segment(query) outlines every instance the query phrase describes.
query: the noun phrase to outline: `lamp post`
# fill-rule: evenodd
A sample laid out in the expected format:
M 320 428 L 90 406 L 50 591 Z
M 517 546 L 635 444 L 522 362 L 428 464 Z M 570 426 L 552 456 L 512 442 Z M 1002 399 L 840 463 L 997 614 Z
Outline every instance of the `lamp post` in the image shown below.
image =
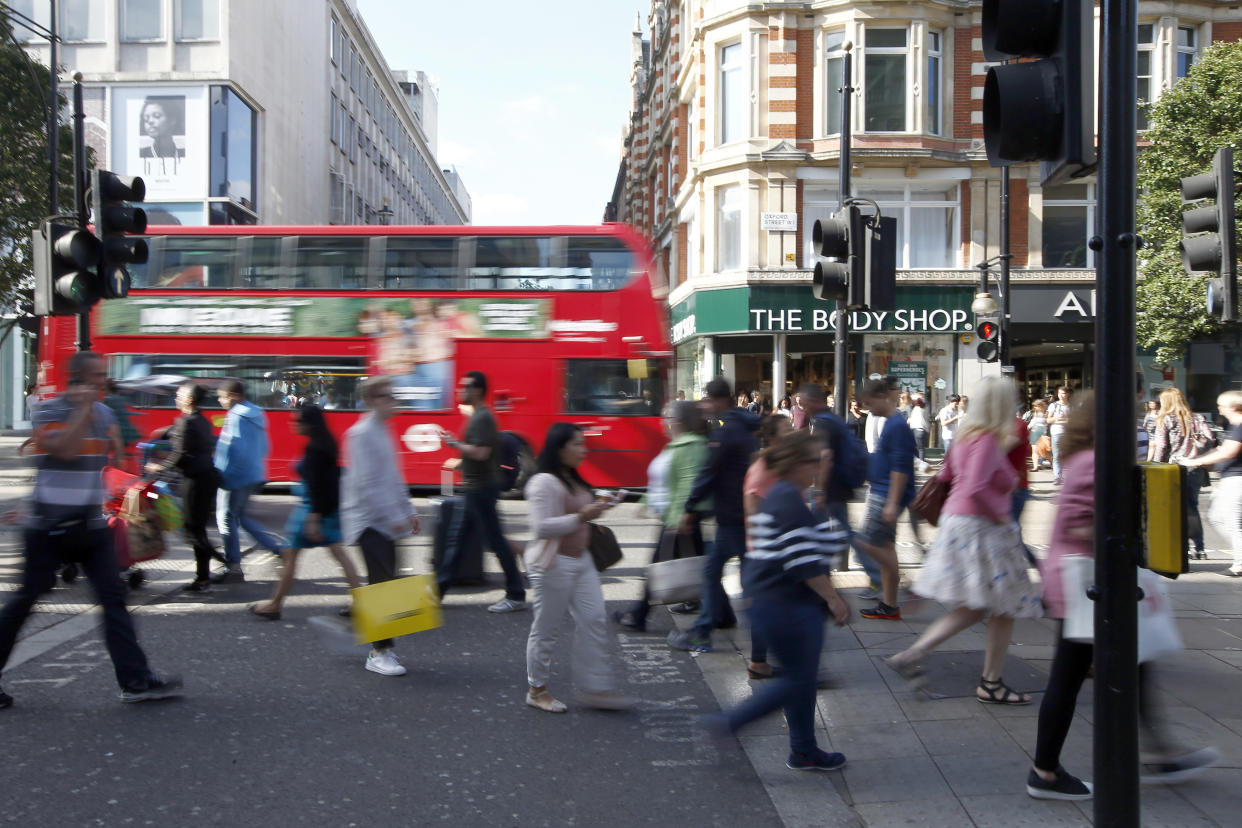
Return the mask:
M 394 212 L 391 208 L 387 199 L 385 199 L 382 208 L 376 212 L 376 217 L 378 220 L 380 225 L 385 226 L 389 225 L 394 215 Z
M 980 281 L 979 290 L 971 304 L 971 312 L 977 315 L 986 315 L 995 314 L 1000 311 L 999 359 L 1003 367 L 1009 365 L 1009 308 L 1008 261 L 1010 257 L 1006 252 L 975 265 L 980 271 Z M 991 266 L 998 263 L 1002 266 L 1001 278 L 998 284 L 999 303 L 990 291 L 988 276 Z

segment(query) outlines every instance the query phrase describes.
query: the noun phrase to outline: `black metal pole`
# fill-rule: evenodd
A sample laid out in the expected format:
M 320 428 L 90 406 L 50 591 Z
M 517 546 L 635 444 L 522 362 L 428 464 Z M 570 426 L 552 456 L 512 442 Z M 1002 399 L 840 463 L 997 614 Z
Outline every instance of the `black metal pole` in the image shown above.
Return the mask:
M 48 110 L 49 209 L 49 215 L 59 214 L 58 173 L 59 149 L 58 60 L 57 0 L 49 0 L 50 14 L 49 30 L 51 35 L 49 41 L 49 92 L 50 96 Z
M 1094 822 L 1097 828 L 1131 828 L 1140 824 L 1137 637 L 1137 480 L 1132 472 L 1136 462 L 1136 382 L 1135 331 L 1136 258 L 1135 212 L 1136 200 L 1136 67 L 1137 27 L 1136 0 L 1102 0 L 1100 79 L 1100 161 L 1098 177 L 1101 235 L 1091 246 L 1098 250 L 1097 271 L 1098 300 L 1096 369 L 1095 526 L 1095 631 Z
M 84 228 L 88 225 L 88 213 L 86 205 L 86 173 L 84 139 L 84 113 L 82 79 L 81 73 L 75 73 L 73 92 L 73 155 L 75 207 L 79 224 Z M 78 315 L 77 336 L 77 346 L 79 351 L 91 350 L 90 317 L 89 307 Z
M 846 200 L 851 194 L 850 187 L 851 99 L 852 91 L 852 43 L 847 41 L 843 46 L 842 107 L 839 173 L 839 207 L 844 208 Z M 833 386 L 834 412 L 844 419 L 846 415 L 848 390 L 848 310 L 845 300 L 837 300 L 834 333 L 834 381 Z
M 1011 255 L 1010 244 L 1010 165 L 1004 165 L 1001 172 L 1000 221 L 1000 258 L 1001 262 L 1000 281 L 1001 304 L 1000 309 L 999 358 L 1003 370 L 1010 365 L 1010 262 Z

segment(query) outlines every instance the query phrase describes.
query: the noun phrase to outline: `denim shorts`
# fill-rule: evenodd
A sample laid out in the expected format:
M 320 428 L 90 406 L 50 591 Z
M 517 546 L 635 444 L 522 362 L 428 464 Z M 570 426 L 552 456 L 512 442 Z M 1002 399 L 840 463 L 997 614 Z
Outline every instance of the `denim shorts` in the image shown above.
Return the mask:
M 856 532 L 867 545 L 875 547 L 889 546 L 895 544 L 896 523 L 888 524 L 883 521 L 882 515 L 887 499 L 887 495 L 882 496 L 874 493 L 868 495 L 865 508 L 865 514 L 861 529 Z

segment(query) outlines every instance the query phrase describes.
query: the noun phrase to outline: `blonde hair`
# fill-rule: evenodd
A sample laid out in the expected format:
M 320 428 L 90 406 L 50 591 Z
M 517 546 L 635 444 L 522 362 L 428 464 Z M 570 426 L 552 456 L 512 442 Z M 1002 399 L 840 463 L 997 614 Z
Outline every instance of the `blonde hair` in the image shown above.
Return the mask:
M 984 434 L 992 434 L 999 442 L 1013 433 L 1017 397 L 1014 383 L 1006 377 L 1000 376 L 984 377 L 975 387 L 970 404 L 960 430 L 954 439 L 955 443 Z
M 1180 427 L 1180 433 L 1185 437 L 1190 435 L 1193 415 L 1181 391 L 1175 387 L 1163 389 L 1159 396 L 1159 409 L 1157 415 L 1157 423 L 1162 422 L 1167 415 L 1175 415 L 1178 419 Z
M 1228 407 L 1238 411 L 1242 411 L 1242 391 L 1236 390 L 1230 390 L 1224 392 L 1217 397 L 1217 405 Z

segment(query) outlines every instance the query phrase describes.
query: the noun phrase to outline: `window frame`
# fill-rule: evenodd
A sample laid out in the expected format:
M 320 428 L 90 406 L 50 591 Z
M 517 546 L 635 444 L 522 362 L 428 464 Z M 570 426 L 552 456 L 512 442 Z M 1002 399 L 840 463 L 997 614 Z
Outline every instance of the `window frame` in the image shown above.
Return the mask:
M 744 134 L 749 131 L 745 124 L 747 107 L 744 92 L 743 75 L 746 64 L 743 44 L 741 39 L 720 44 L 717 49 L 717 95 L 719 116 L 717 120 L 717 147 L 747 139 L 748 135 L 732 136 L 728 127 L 733 116 L 737 119 L 736 128 Z M 736 114 L 729 106 L 729 94 L 734 87 L 728 82 L 735 79 L 736 87 Z M 726 59 L 726 51 L 736 49 L 736 59 Z
M 885 216 L 896 216 L 898 223 L 897 269 L 924 270 L 957 269 L 962 266 L 961 240 L 962 180 L 943 180 L 929 179 L 910 182 L 890 182 L 878 181 L 871 185 L 872 191 L 902 191 L 903 199 L 899 201 L 889 198 L 875 198 L 882 212 Z M 948 234 L 945 247 L 946 264 L 941 265 L 917 264 L 912 263 L 914 248 L 911 229 L 916 226 L 912 219 L 912 212 L 919 209 L 945 209 L 949 211 L 947 226 Z M 913 199 L 913 192 L 950 192 L 956 197 L 936 200 L 930 199 Z
M 219 42 L 222 38 L 222 12 L 220 0 L 193 0 L 201 4 L 214 3 L 215 28 L 216 32 L 214 36 L 187 37 L 182 34 L 182 9 L 187 0 L 174 0 L 174 37 L 176 42 Z M 202 17 L 205 23 L 208 17 L 205 9 Z
M 118 6 L 118 34 L 120 43 L 157 43 L 168 39 L 168 32 L 166 22 L 164 18 L 164 3 L 160 0 L 156 0 L 156 7 L 158 11 L 159 23 L 158 22 L 159 31 L 157 35 L 149 37 L 131 37 L 126 35 L 126 27 L 130 16 L 129 3 L 133 0 L 121 0 Z
M 1096 182 L 1082 182 L 1077 186 L 1084 186 L 1086 190 L 1083 198 L 1069 199 L 1048 199 L 1045 193 L 1041 199 L 1040 220 L 1041 235 L 1040 239 L 1041 261 L 1043 269 L 1058 270 L 1092 269 L 1096 266 L 1096 253 L 1089 248 L 1088 241 L 1093 234 L 1095 225 L 1097 197 Z M 1046 229 L 1047 225 L 1044 220 L 1045 212 L 1048 207 L 1084 207 L 1084 216 L 1082 241 L 1085 252 L 1085 262 L 1081 265 L 1060 266 L 1049 264 L 1047 260 Z
M 64 3 L 64 0 L 57 4 L 58 18 L 59 16 L 57 34 L 66 43 L 85 44 L 106 42 L 107 36 L 106 3 L 102 0 L 86 0 L 90 7 L 98 15 L 92 14 L 92 19 L 98 19 L 98 33 L 84 38 L 71 38 L 66 34 L 68 30 L 66 20 L 74 17 Z M 35 0 L 36 4 L 45 2 L 45 0 Z M 20 25 L 15 23 L 14 28 Z
M 848 38 L 846 29 L 824 30 L 824 38 L 822 52 L 824 63 L 823 71 L 824 95 L 824 106 L 823 127 L 825 136 L 840 135 L 842 131 L 840 119 L 841 111 L 840 102 L 844 93 L 840 91 L 844 75 L 844 61 L 849 54 L 841 48 Z M 834 66 L 838 69 L 837 76 L 840 80 L 834 83 L 832 70 Z
M 715 187 L 715 230 L 716 242 L 715 269 L 717 273 L 740 270 L 744 265 L 743 259 L 744 211 L 742 183 L 733 183 Z M 736 233 L 735 244 L 726 250 L 725 245 L 727 240 L 724 231 L 726 224 L 726 213 L 736 213 Z M 737 205 L 729 205 L 732 193 L 736 193 Z M 726 261 L 730 258 L 736 258 L 734 262 Z
M 943 106 L 944 40 L 944 32 L 930 29 L 926 32 L 925 57 L 923 63 L 925 76 L 922 85 L 924 100 L 923 112 L 924 122 L 924 132 L 930 135 L 942 136 L 944 127 Z M 931 124 L 933 117 L 936 123 L 934 129 Z M 933 65 L 935 77 L 933 78 Z
M 909 92 L 912 76 L 911 70 L 912 48 L 912 27 L 908 24 L 903 26 L 885 25 L 882 21 L 876 24 L 864 27 L 864 46 L 862 50 L 862 76 L 860 80 L 862 93 L 862 132 L 873 134 L 907 134 L 911 131 L 912 121 L 912 96 Z M 903 57 L 903 78 L 902 83 L 893 86 L 902 90 L 903 108 L 903 124 L 901 129 L 870 129 L 867 125 L 870 114 L 868 66 L 870 57 L 899 56 Z M 902 31 L 905 36 L 905 45 L 901 47 L 870 45 L 871 33 L 879 31 Z
M 1200 24 L 1195 22 L 1185 26 L 1180 20 L 1174 30 L 1174 37 L 1173 41 L 1175 58 L 1172 83 L 1182 80 L 1197 61 L 1200 55 Z M 1183 32 L 1188 33 L 1192 42 L 1187 46 L 1182 46 L 1181 37 Z M 1189 62 L 1186 67 L 1186 73 L 1182 73 L 1182 64 L 1184 55 L 1189 57 Z
M 1137 25 L 1138 35 L 1136 54 L 1136 131 L 1145 131 L 1149 126 L 1143 104 L 1139 101 L 1145 101 L 1147 105 L 1153 104 L 1156 98 L 1153 94 L 1153 88 L 1159 88 L 1156 66 L 1157 51 L 1156 47 L 1157 35 L 1157 25 L 1154 21 L 1145 23 L 1140 21 Z M 1141 74 L 1139 68 L 1139 56 L 1147 54 L 1147 74 Z M 1139 88 L 1145 79 L 1147 86 L 1147 92 L 1146 97 L 1139 92 Z M 1150 31 L 1150 39 L 1145 42 L 1142 38 L 1142 32 L 1145 27 Z

